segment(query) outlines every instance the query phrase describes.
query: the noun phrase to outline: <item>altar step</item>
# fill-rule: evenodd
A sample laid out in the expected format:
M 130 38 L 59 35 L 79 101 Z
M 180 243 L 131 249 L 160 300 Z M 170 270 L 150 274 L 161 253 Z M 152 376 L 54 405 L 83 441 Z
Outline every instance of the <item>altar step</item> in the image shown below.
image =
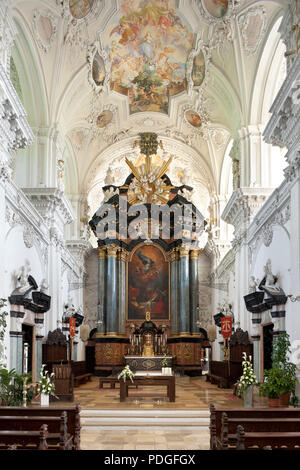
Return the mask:
M 208 430 L 210 415 L 209 410 L 93 410 L 83 409 L 80 413 L 81 426 L 83 431 L 90 432 L 100 431 L 106 429 L 114 429 L 116 426 L 120 429 L 129 429 L 133 427 L 150 428 L 159 428 L 163 427 L 172 429 L 181 428 L 188 430 L 188 428 L 197 429 Z

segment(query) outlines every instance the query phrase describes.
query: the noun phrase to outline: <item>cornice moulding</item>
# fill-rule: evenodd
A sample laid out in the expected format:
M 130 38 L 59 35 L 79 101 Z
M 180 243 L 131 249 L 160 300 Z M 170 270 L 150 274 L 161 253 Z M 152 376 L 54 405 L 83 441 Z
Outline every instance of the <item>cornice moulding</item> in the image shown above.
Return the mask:
M 48 217 L 52 217 L 57 209 L 64 224 L 69 224 L 73 222 L 76 218 L 72 207 L 70 202 L 63 192 L 57 188 L 24 188 L 23 191 L 36 207 L 39 212 L 44 216 Z

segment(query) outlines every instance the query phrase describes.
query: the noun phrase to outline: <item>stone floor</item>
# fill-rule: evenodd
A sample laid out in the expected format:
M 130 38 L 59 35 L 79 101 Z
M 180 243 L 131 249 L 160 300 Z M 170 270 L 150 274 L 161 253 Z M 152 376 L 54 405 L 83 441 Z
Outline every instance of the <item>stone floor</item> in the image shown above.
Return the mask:
M 138 431 L 134 430 L 107 430 L 91 434 L 83 430 L 81 434 L 81 449 L 84 450 L 209 450 L 209 433 L 207 428 L 200 431 L 191 431 L 175 430 L 173 431 L 161 429 L 155 430 L 146 428 L 139 428 Z
M 151 409 L 155 408 L 166 409 L 208 409 L 211 402 L 217 406 L 236 407 L 243 406 L 242 400 L 234 396 L 231 389 L 219 389 L 217 386 L 205 381 L 205 377 L 176 377 L 176 402 L 169 402 L 166 396 L 166 387 L 148 387 L 130 388 L 128 399 L 124 402 L 120 403 L 119 398 L 119 389 L 117 384 L 116 389 L 110 389 L 108 384 L 105 384 L 103 389 L 98 388 L 99 378 L 93 377 L 91 382 L 88 382 L 75 389 L 75 400 L 80 402 L 81 408 L 88 409 Z
M 166 391 L 164 387 L 148 387 L 130 388 L 129 397 L 123 404 L 119 400 L 119 388 L 112 389 L 106 384 L 102 390 L 98 388 L 99 379 L 94 376 L 91 381 L 75 389 L 75 401 L 79 402 L 82 409 L 131 410 L 188 410 L 208 410 L 210 402 L 217 406 L 232 407 L 243 407 L 243 401 L 234 395 L 231 389 L 221 389 L 205 381 L 205 377 L 176 377 L 176 401 L 172 404 L 166 397 Z M 81 446 L 83 450 L 204 450 L 209 449 L 209 434 L 208 425 L 202 428 L 182 427 L 170 428 L 147 426 L 131 427 L 127 429 L 115 427 L 117 429 L 102 429 L 95 432 L 82 428 Z M 256 392 L 254 406 L 265 406 Z

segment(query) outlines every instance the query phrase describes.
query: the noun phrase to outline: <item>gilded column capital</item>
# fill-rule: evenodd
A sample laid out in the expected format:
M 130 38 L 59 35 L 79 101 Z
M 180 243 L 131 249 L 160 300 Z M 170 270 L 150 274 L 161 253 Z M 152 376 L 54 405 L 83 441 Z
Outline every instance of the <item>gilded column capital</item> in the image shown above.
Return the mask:
M 169 263 L 170 262 L 172 262 L 178 260 L 179 257 L 176 248 L 173 248 L 168 254 Z
M 118 250 L 117 257 L 118 260 L 126 262 L 128 260 L 128 256 L 129 254 L 125 249 L 121 248 L 119 252 Z
M 108 257 L 112 257 L 116 258 L 117 256 L 118 246 L 114 245 L 108 245 L 107 248 L 107 255 Z
M 185 246 L 180 246 L 179 249 L 178 248 L 180 258 L 189 256 L 189 248 Z
M 98 259 L 105 259 L 106 256 L 105 249 L 104 247 L 99 247 L 97 248 L 98 254 Z
M 198 259 L 200 250 L 198 249 L 194 249 L 196 250 L 191 250 L 190 253 L 190 259 Z

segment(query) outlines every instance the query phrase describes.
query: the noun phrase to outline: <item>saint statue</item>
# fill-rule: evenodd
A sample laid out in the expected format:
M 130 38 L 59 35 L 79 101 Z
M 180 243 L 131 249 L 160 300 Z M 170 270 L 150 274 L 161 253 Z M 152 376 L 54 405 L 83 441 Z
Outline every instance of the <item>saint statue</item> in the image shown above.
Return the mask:
M 65 311 L 64 315 L 66 318 L 70 318 L 75 312 L 75 308 L 73 303 L 73 299 L 70 297 L 69 296 L 67 304 L 65 306 Z
M 249 286 L 249 293 L 253 293 L 256 292 L 258 284 L 254 276 L 252 276 L 250 277 Z
M 41 283 L 40 287 L 40 291 L 43 293 L 47 293 L 47 292 L 49 288 L 48 284 L 45 278 L 44 278 Z
M 268 297 L 266 298 L 271 298 L 275 296 L 285 296 L 284 292 L 278 284 L 278 276 L 274 276 L 272 273 L 271 266 L 271 260 L 269 259 L 264 267 L 264 273 L 265 275 L 260 284 L 258 288 L 265 291 Z
M 15 290 L 12 293 L 12 295 L 21 295 L 23 296 L 28 290 L 32 290 L 32 286 L 29 284 L 28 279 L 30 268 L 26 265 L 21 267 L 20 272 L 17 278 Z

